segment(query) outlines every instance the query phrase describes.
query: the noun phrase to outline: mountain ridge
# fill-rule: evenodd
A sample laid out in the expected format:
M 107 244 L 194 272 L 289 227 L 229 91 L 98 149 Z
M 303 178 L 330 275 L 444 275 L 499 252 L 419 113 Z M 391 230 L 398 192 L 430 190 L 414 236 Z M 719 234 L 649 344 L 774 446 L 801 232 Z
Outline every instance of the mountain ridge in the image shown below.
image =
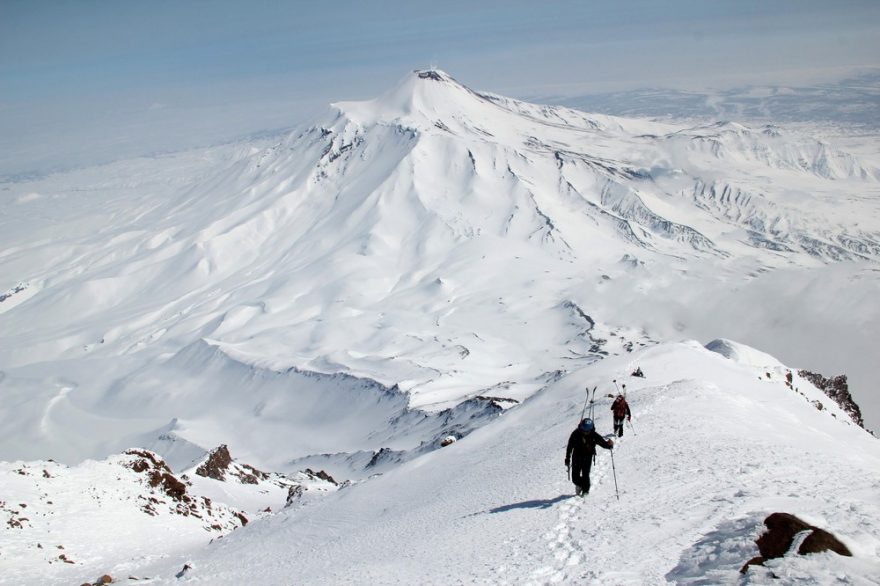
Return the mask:
M 103 572 L 149 577 L 155 584 L 177 583 L 180 568 L 187 564 L 189 578 L 231 585 L 245 576 L 271 583 L 294 578 L 304 583 L 365 581 L 382 584 L 460 579 L 527 582 L 614 581 L 627 584 L 726 583 L 738 580 L 741 567 L 758 554 L 754 539 L 763 532 L 763 521 L 772 511 L 786 511 L 836 535 L 854 556 L 788 554 L 748 570 L 751 581 L 781 576 L 783 583 L 828 583 L 842 575 L 869 582 L 877 573 L 877 502 L 871 497 L 877 485 L 880 454 L 877 441 L 849 419 L 837 405 L 815 406 L 823 393 L 773 357 L 726 340 L 715 352 L 696 343 L 660 344 L 623 356 L 612 357 L 550 381 L 527 401 L 446 448 L 436 449 L 363 480 L 324 489 L 295 505 L 257 514 L 250 524 L 208 544 L 186 545 L 162 559 L 142 559 L 119 549 L 112 560 L 98 559 L 43 568 L 18 567 L 6 576 L 26 578 L 36 572 L 68 581 Z M 615 384 L 624 385 L 634 416 L 612 452 L 600 452 L 592 473 L 593 488 L 587 498 L 574 497 L 562 462 L 565 440 L 584 408 L 584 388 L 600 387 L 590 412 L 603 434 L 610 429 Z M 195 490 L 228 491 L 228 498 L 249 499 L 251 510 L 270 497 L 240 492 L 249 485 L 193 477 Z M 78 553 L 86 550 L 72 534 L 64 539 L 65 549 Z M 644 376 L 638 379 L 625 374 L 638 364 Z
M 35 545 L 19 508 L 0 504 L 17 521 L 1 537 L 35 563 L 0 556 L 0 574 L 16 581 L 90 579 L 102 572 L 150 577 L 153 583 L 325 582 L 662 583 L 731 583 L 756 552 L 754 538 L 776 507 L 840 536 L 853 558 L 787 556 L 748 570 L 750 580 L 769 580 L 771 572 L 824 585 L 843 575 L 868 580 L 877 575 L 878 443 L 857 424 L 848 405 L 829 400 L 802 369 L 841 372 L 813 364 L 837 351 L 861 366 L 879 315 L 874 299 L 879 284 L 876 161 L 842 156 L 780 130 L 725 123 L 695 127 L 597 116 L 470 91 L 441 71 L 416 71 L 378 100 L 340 106 L 268 146 L 249 144 L 188 153 L 162 161 L 132 161 L 1 189 L 5 209 L 0 218 L 0 459 L 0 494 L 23 494 L 20 459 L 38 473 L 47 458 L 72 463 L 71 476 L 98 469 L 115 496 L 131 495 L 111 464 L 131 445 L 154 450 L 167 468 L 192 474 L 192 485 L 231 509 L 257 513 L 258 520 L 213 542 L 198 517 L 154 550 L 147 545 L 172 524 L 145 529 L 146 512 L 130 508 L 138 538 L 66 564 Z M 588 501 L 575 501 L 563 464 L 565 439 L 588 408 L 602 433 L 610 428 L 610 401 L 625 391 L 635 414 L 612 453 L 599 453 Z M 306 497 L 292 484 L 331 478 L 334 487 Z M 70 497 L 64 516 L 75 519 L 81 484 L 57 486 Z M 120 528 L 101 516 L 94 529 L 113 540 Z M 40 528 L 53 530 L 52 509 L 40 505 Z M 212 456 L 227 473 L 197 474 Z M 26 493 L 39 499 L 39 473 Z M 806 348 L 810 359 L 781 359 Z M 693 339 L 723 339 L 707 348 Z M 584 389 L 599 389 L 590 406 Z M 234 463 L 230 451 L 254 466 Z
M 747 152 L 732 159 L 750 164 L 728 177 L 702 169 L 719 164 L 715 154 L 699 146 L 720 134 L 734 137 L 723 149 L 736 155 L 744 144 L 767 148 L 780 137 L 729 123 L 691 130 L 670 125 L 604 118 L 472 92 L 441 71 L 413 72 L 381 99 L 338 108 L 266 149 L 244 150 L 191 178 L 167 175 L 167 184 L 101 177 L 109 193 L 129 183 L 131 194 L 109 204 L 118 221 L 108 225 L 99 199 L 79 210 L 76 197 L 62 187 L 51 204 L 39 198 L 18 204 L 50 214 L 65 211 L 84 226 L 100 225 L 97 235 L 77 231 L 51 245 L 36 237 L 4 246 L 3 261 L 13 282 L 0 307 L 6 343 L 0 353 L 7 383 L 19 397 L 32 384 L 45 404 L 31 415 L 50 439 L 53 419 L 70 407 L 101 413 L 131 386 L 150 394 L 151 373 L 177 371 L 185 389 L 199 369 L 187 367 L 193 343 L 213 345 L 255 372 L 293 368 L 330 375 L 341 373 L 405 391 L 411 407 L 436 413 L 504 384 L 509 398 L 525 400 L 548 374 L 658 341 L 659 336 L 619 315 L 617 298 L 625 288 L 647 295 L 680 276 L 687 287 L 708 278 L 735 283 L 788 266 L 819 266 L 842 260 L 876 260 L 880 230 L 871 224 L 876 181 L 861 173 L 832 178 Z M 137 433 L 157 432 L 179 415 L 174 390 L 153 392 L 169 399 L 163 415 L 133 422 Z M 846 196 L 856 207 L 852 212 L 828 203 L 854 185 L 865 190 L 864 197 Z M 43 377 L 40 364 L 56 364 L 65 376 Z M 569 307 L 591 317 L 590 336 Z M 213 435 L 204 450 L 223 441 Z M 804 201 L 822 206 L 806 211 Z M 767 176 L 749 180 L 757 169 Z

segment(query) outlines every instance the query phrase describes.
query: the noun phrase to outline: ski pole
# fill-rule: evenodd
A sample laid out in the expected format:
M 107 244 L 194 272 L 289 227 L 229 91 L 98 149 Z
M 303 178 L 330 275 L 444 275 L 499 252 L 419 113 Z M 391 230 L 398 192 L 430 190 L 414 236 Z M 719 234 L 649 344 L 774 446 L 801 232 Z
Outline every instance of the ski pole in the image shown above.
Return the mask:
M 616 388 L 618 392 L 619 395 L 620 393 L 620 388 L 618 387 L 616 379 L 614 379 L 613 382 L 614 383 Z
M 614 463 L 613 451 L 613 447 L 612 445 L 611 453 L 612 467 L 615 486 L 615 491 L 618 502 L 619 500 L 619 495 L 617 482 L 616 475 L 616 471 Z
M 634 436 L 636 435 L 636 433 L 630 419 L 627 419 L 627 423 L 629 423 L 629 425 Z

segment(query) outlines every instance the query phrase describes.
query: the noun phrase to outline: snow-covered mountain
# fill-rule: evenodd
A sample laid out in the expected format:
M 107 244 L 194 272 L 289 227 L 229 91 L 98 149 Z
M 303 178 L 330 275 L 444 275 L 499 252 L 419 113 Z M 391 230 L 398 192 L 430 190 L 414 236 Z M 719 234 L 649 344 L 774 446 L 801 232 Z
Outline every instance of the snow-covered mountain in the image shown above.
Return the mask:
M 303 550 L 266 562 L 265 580 L 284 583 L 295 565 L 303 582 L 370 580 L 353 572 L 369 558 L 376 582 L 457 580 L 466 575 L 490 582 L 596 580 L 605 575 L 582 546 L 545 546 L 524 534 L 561 513 L 566 540 L 583 509 L 557 495 L 566 488 L 554 463 L 581 407 L 583 384 L 608 386 L 643 363 L 649 379 L 627 383 L 644 391 L 643 413 L 652 435 L 632 439 L 639 500 L 629 511 L 657 554 L 620 581 L 649 584 L 724 569 L 701 558 L 713 527 L 738 543 L 718 545 L 721 554 L 748 549 L 741 540 L 784 479 L 767 467 L 806 471 L 842 441 L 858 454 L 842 468 L 841 482 L 876 489 L 877 442 L 821 391 L 783 364 L 731 342 L 720 343 L 726 360 L 693 344 L 667 345 L 689 335 L 735 336 L 745 330 L 774 349 L 796 345 L 818 355 L 841 353 L 850 364 L 872 364 L 867 338 L 880 317 L 875 299 L 880 281 L 880 164 L 786 129 L 723 123 L 693 127 L 588 114 L 471 91 L 440 70 L 415 71 L 376 101 L 336 103 L 324 117 L 284 138 L 129 161 L 3 186 L 0 241 L 0 458 L 36 469 L 48 458 L 76 467 L 84 458 L 106 458 L 135 446 L 159 455 L 208 497 L 246 512 L 284 494 L 286 479 L 308 468 L 353 484 L 224 538 L 231 564 L 260 540 Z M 859 564 L 876 557 L 876 544 L 864 535 L 864 506 L 876 511 L 877 500 L 854 493 L 852 518 L 822 507 L 836 492 L 799 478 L 780 502 L 849 539 Z M 262 498 L 216 486 L 196 472 L 221 444 L 258 469 L 280 474 Z M 213 583 L 238 580 L 210 548 L 190 574 Z M 376 546 L 406 552 L 404 536 L 423 513 L 432 528 L 402 559 L 382 557 Z M 694 521 L 682 522 L 684 478 L 682 470 L 701 472 Z M 668 526 L 673 518 L 683 533 L 661 547 L 650 527 Z M 648 494 L 655 480 L 670 509 L 651 515 Z M 128 560 L 125 567 L 166 577 L 171 566 Z M 754 470 L 743 463 L 762 438 L 779 453 L 757 456 Z M 459 571 L 440 568 L 467 549 L 474 557 Z M 742 495 L 717 490 L 752 472 Z M 332 555 L 352 559 L 325 576 L 321 564 Z M 683 428 L 694 447 L 669 453 Z M 491 521 L 530 513 L 539 508 L 540 521 Z M 709 458 L 734 457 L 715 473 Z M 668 562 L 691 547 L 681 569 Z M 798 452 L 806 438 L 822 437 L 815 447 Z M 610 500 L 599 526 L 611 529 Z M 612 539 L 602 552 L 628 551 Z M 383 539 L 368 538 L 367 527 L 380 527 Z M 758 421 L 763 437 L 754 438 L 746 430 Z M 426 563 L 427 551 L 439 547 L 443 554 Z M 809 503 L 790 496 L 798 490 L 810 493 Z M 447 436 L 462 440 L 438 452 Z M 39 570 L 12 566 L 23 577 Z

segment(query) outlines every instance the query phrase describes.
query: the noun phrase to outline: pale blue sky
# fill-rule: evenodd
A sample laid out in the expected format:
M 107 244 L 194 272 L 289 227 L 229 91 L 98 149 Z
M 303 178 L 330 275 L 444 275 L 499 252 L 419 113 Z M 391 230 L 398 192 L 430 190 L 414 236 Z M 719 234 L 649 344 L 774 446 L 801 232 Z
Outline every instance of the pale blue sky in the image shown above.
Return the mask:
M 0 0 L 0 175 L 89 163 L 112 156 L 145 153 L 203 144 L 258 130 L 294 125 L 330 101 L 373 97 L 414 68 L 435 64 L 473 87 L 521 97 L 555 94 L 577 95 L 650 86 L 703 89 L 748 84 L 795 84 L 844 77 L 857 69 L 880 65 L 880 2 L 848 0 L 702 1 L 690 0 L 498 2 L 494 1 L 279 2 L 241 1 L 76 1 Z

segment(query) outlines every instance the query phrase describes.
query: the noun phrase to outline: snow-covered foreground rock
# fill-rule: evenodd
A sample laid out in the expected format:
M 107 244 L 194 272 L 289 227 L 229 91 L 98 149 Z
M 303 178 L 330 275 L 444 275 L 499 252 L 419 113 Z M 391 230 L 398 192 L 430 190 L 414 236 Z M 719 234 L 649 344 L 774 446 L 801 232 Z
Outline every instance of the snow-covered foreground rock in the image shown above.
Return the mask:
M 151 560 L 200 545 L 247 523 L 247 519 L 240 511 L 195 494 L 153 453 L 141 450 L 132 450 L 125 454 L 100 461 L 88 461 L 72 468 L 53 462 L 20 462 L 0 464 L 0 508 L 4 529 L 0 545 L 0 580 L 10 584 L 23 583 L 22 570 L 30 579 L 49 583 L 59 583 L 82 567 L 113 570 L 121 559 Z
M 299 505 L 338 487 L 334 483 L 305 472 L 288 477 L 266 473 L 232 460 L 224 445 L 184 474 L 175 475 L 158 454 L 137 448 L 101 461 L 86 461 L 72 468 L 52 461 L 0 463 L 0 532 L 0 584 L 19 584 L 31 581 L 42 583 L 77 583 L 103 575 L 128 578 L 127 569 L 174 554 L 192 551 L 241 527 L 293 504 Z
M 732 360 L 693 343 L 663 345 L 581 369 L 551 384 L 523 404 L 451 446 L 420 457 L 382 475 L 345 488 L 309 504 L 257 521 L 202 549 L 154 563 L 133 564 L 129 570 L 158 584 L 327 583 L 392 584 L 407 583 L 588 584 L 875 583 L 880 577 L 880 444 L 796 373 L 787 384 L 788 370 L 777 362 L 762 366 Z M 593 473 L 593 491 L 584 499 L 574 496 L 563 463 L 565 443 L 584 406 L 584 387 L 599 386 L 594 416 L 602 433 L 611 432 L 610 405 L 615 380 L 626 385 L 635 418 L 612 453 L 600 451 Z M 826 553 L 772 560 L 741 577 L 738 570 L 759 552 L 754 540 L 763 530 L 763 519 L 773 512 L 788 512 L 836 535 L 853 553 L 852 558 Z M 638 364 L 646 375 L 644 379 L 626 376 Z M 175 576 L 187 562 L 192 567 L 180 581 Z M 620 500 L 615 497 L 615 471 Z

